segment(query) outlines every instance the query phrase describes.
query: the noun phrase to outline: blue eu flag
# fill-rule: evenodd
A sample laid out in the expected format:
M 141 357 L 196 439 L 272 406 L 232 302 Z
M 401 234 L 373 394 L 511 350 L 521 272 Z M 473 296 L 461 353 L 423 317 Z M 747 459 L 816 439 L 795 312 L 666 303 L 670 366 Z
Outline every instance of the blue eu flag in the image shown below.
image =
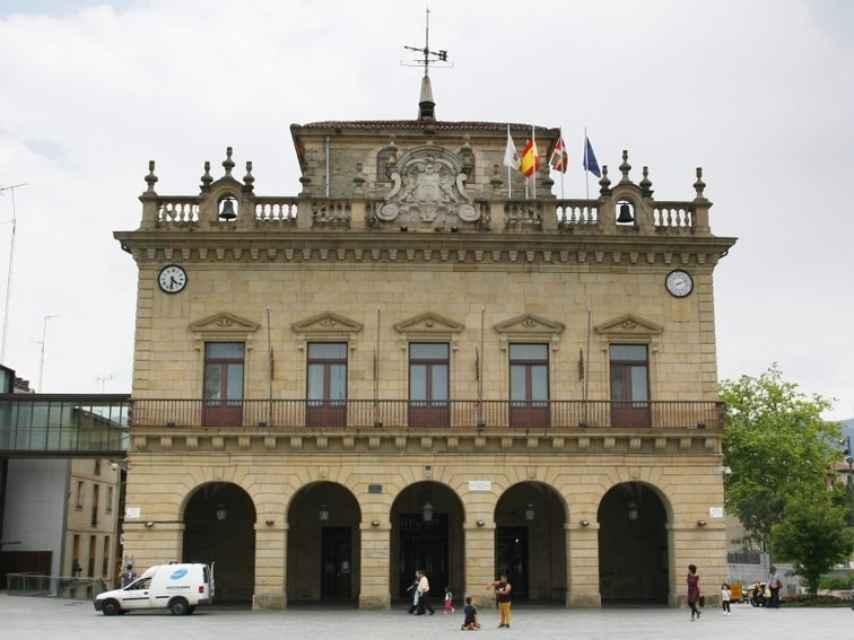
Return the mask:
M 583 166 L 585 170 L 591 172 L 597 177 L 601 177 L 601 172 L 589 139 L 586 136 L 585 141 L 585 148 L 583 160 Z

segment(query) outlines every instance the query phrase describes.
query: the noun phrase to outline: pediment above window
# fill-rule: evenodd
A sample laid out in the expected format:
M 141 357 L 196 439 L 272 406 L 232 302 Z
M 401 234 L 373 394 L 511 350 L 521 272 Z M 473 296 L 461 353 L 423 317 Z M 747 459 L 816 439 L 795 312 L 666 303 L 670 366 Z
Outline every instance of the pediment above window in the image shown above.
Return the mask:
M 496 324 L 493 329 L 500 334 L 528 334 L 551 335 L 559 335 L 564 331 L 565 325 L 559 322 L 549 320 L 533 314 L 524 314 Z
M 452 334 L 461 332 L 465 328 L 463 324 L 454 321 L 433 312 L 426 312 L 405 320 L 394 325 L 394 329 L 399 333 L 404 334 L 410 334 L 427 335 L 431 334 L 444 335 Z
M 662 333 L 663 327 L 655 323 L 632 314 L 626 314 L 595 326 L 594 330 L 597 334 L 613 336 L 630 337 L 654 336 Z
M 293 324 L 292 329 L 295 333 L 317 335 L 322 335 L 326 334 L 335 336 L 358 333 L 362 331 L 363 325 L 356 321 L 335 313 L 329 311 L 313 316 Z
M 189 325 L 189 330 L 194 333 L 207 335 L 211 334 L 224 335 L 233 335 L 237 336 L 250 334 L 258 330 L 260 324 L 232 313 L 226 312 L 220 312 L 194 322 Z

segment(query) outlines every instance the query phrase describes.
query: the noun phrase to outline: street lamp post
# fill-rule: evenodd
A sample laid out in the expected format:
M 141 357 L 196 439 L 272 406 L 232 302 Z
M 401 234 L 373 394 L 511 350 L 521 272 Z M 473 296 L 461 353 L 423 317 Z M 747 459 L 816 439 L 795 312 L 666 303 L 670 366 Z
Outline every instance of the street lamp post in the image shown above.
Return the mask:
M 45 315 L 43 318 L 43 329 L 42 338 L 40 342 L 41 346 L 41 350 L 39 372 L 38 393 L 44 393 L 43 382 L 45 359 L 46 339 L 48 320 L 60 317 L 57 315 Z

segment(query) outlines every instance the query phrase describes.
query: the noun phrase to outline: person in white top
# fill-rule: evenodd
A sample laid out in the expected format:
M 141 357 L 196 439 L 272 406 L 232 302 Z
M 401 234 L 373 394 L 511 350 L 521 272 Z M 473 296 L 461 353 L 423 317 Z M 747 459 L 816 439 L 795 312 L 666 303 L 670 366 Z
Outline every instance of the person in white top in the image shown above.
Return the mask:
M 721 587 L 721 603 L 723 615 L 730 615 L 731 611 L 730 607 L 731 605 L 731 598 L 732 596 L 730 588 L 728 584 L 724 583 Z
M 429 611 L 430 615 L 434 615 L 435 612 L 430 602 L 429 593 L 430 589 L 428 580 L 423 570 L 419 571 L 420 577 L 419 583 L 417 588 L 418 594 L 418 611 L 417 615 L 424 615 L 425 609 Z

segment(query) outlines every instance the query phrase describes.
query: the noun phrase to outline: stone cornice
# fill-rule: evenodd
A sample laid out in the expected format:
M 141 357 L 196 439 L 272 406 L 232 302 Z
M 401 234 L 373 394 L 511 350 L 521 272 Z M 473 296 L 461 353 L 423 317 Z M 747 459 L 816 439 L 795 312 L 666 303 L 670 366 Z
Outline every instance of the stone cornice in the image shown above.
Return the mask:
M 587 236 L 524 233 L 520 234 L 403 234 L 346 232 L 207 232 L 126 231 L 113 233 L 124 249 L 133 255 L 138 264 L 171 262 L 222 263 L 410 263 L 430 264 L 444 263 L 520 265 L 531 264 L 664 265 L 714 265 L 735 243 L 736 239 L 723 237 Z
M 131 436 L 131 453 L 141 453 L 270 454 L 347 454 L 391 456 L 407 454 L 444 456 L 481 454 L 486 455 L 564 455 L 583 456 L 638 455 L 675 456 L 720 455 L 722 432 L 693 429 L 647 430 L 630 431 L 618 430 L 574 429 L 558 432 L 528 431 L 493 431 L 450 433 L 446 431 L 420 431 L 416 432 L 375 430 L 347 431 L 324 431 L 307 429 L 296 432 L 266 430 L 202 429 L 171 429 L 134 427 Z

